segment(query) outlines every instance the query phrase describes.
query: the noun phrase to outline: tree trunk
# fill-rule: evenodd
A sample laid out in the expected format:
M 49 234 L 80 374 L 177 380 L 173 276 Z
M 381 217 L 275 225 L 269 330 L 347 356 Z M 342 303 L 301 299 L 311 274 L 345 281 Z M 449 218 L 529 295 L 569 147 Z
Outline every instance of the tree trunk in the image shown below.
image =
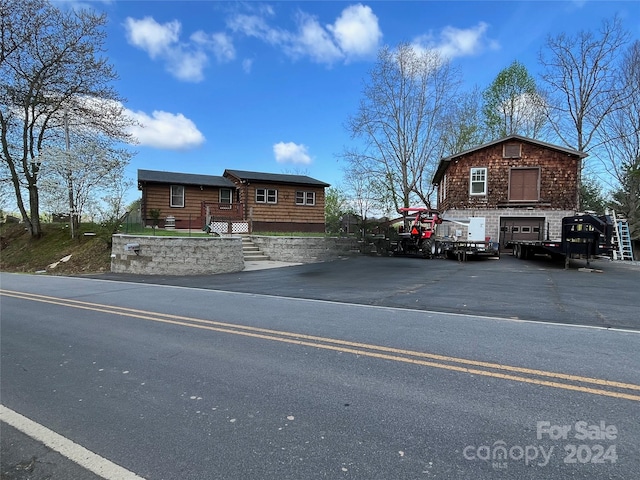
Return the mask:
M 38 189 L 36 185 L 29 185 L 30 214 L 29 225 L 30 233 L 33 238 L 40 238 L 42 234 L 39 216 L 39 194 Z

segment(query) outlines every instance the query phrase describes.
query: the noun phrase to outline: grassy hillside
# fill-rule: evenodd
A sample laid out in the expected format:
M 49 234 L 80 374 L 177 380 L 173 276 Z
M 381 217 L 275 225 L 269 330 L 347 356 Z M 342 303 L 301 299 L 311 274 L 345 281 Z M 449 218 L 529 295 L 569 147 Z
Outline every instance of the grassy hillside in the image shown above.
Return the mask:
M 48 273 L 61 275 L 104 272 L 110 270 L 111 238 L 109 232 L 102 229 L 98 225 L 85 224 L 81 225 L 79 237 L 71 240 L 69 229 L 66 224 L 42 224 L 43 234 L 40 239 L 32 239 L 22 224 L 5 224 L 0 227 L 0 270 L 7 272 L 20 272 L 31 273 L 44 270 Z M 72 255 L 67 262 L 60 262 L 60 259 Z M 59 262 L 55 268 L 47 267 L 55 262 Z M 96 235 L 85 236 L 84 233 L 92 233 Z

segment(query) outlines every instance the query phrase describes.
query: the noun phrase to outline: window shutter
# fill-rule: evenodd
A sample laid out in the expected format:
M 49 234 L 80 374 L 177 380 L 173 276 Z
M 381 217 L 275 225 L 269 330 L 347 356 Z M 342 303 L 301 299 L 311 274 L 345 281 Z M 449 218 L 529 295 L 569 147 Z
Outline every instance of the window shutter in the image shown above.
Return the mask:
M 511 173 L 509 189 L 509 200 L 514 201 L 538 201 L 539 199 L 538 187 L 539 169 L 535 168 L 529 169 L 512 169 Z

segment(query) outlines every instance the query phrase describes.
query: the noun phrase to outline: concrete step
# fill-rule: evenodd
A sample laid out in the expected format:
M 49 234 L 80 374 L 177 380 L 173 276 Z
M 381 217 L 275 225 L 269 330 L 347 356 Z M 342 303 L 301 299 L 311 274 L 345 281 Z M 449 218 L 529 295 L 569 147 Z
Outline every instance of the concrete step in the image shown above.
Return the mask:
M 250 237 L 242 236 L 243 257 L 245 261 L 263 261 L 270 260 L 269 256 L 266 255 L 251 241 Z
M 244 255 L 244 261 L 248 262 L 249 261 L 267 261 L 271 259 L 267 256 L 263 254 L 250 254 L 248 255 Z

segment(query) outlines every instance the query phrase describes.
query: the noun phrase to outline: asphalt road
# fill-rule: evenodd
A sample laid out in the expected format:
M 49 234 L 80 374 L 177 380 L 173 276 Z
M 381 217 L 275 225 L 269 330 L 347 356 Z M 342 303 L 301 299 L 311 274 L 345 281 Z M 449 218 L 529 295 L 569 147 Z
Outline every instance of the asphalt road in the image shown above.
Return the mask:
M 638 271 L 611 264 L 602 267 L 603 273 L 584 273 L 555 266 L 506 259 L 464 263 L 397 258 L 358 258 L 343 261 L 208 277 L 150 278 L 103 275 L 100 280 L 1 274 L 1 404 L 140 476 L 148 479 L 475 478 L 637 478 L 640 467 L 640 426 L 637 421 L 640 398 L 640 359 L 638 355 Z M 2 423 L 2 479 L 95 478 L 92 474 Z M 566 322 L 623 327 L 629 331 L 559 325 Z
M 283 296 L 453 313 L 594 326 L 609 328 L 640 329 L 640 266 L 600 260 L 591 263 L 592 272 L 581 271 L 587 264 L 583 261 L 572 261 L 570 268 L 565 270 L 563 262 L 553 262 L 543 257 L 532 261 L 523 261 L 510 256 L 502 256 L 499 260 L 488 258 L 464 262 L 442 259 L 429 260 L 407 257 L 355 257 L 329 262 L 210 276 L 144 276 L 106 273 L 93 278 Z

